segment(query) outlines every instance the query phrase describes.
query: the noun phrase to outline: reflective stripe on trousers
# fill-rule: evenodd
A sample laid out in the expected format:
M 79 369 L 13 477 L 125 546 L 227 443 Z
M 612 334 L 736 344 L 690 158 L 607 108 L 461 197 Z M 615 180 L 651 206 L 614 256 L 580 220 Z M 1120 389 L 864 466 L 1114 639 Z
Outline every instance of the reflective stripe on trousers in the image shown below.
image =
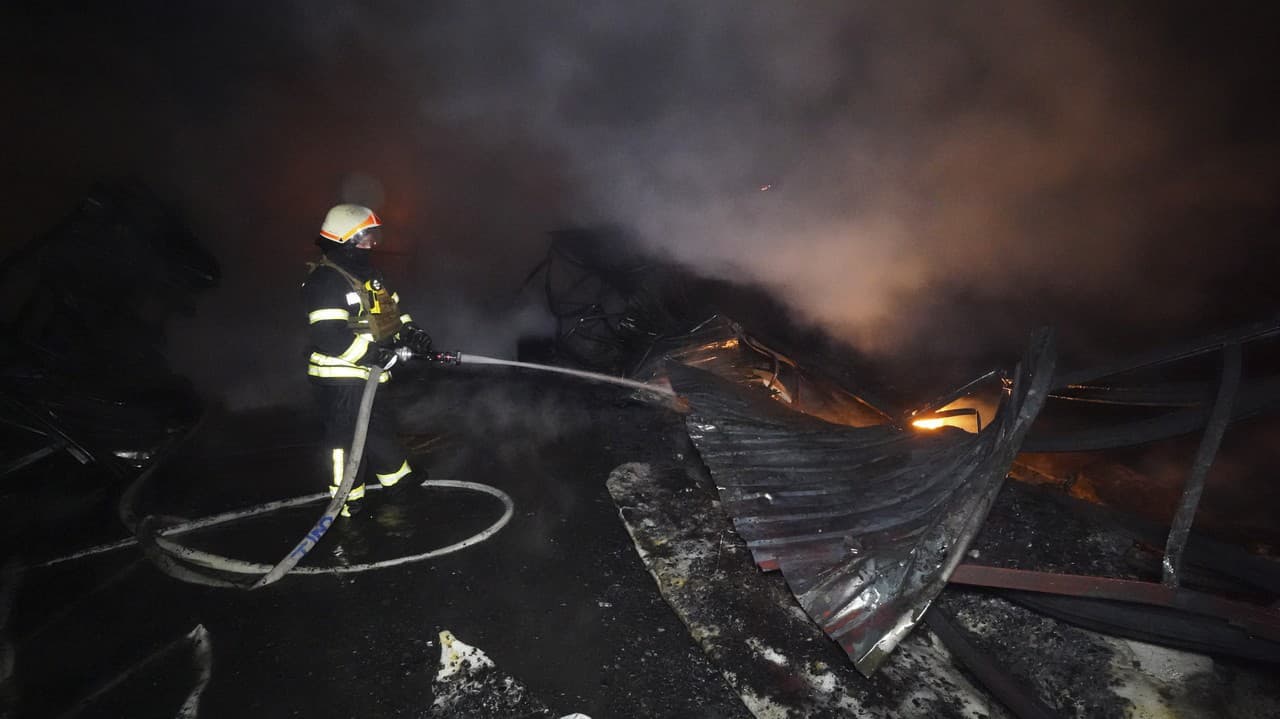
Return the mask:
M 376 474 L 379 484 L 384 487 L 390 487 L 396 484 L 401 479 L 412 471 L 406 459 L 398 470 L 388 474 Z
M 329 488 L 329 496 L 335 496 L 341 484 L 345 467 L 345 450 L 341 448 L 334 448 L 331 453 L 332 459 L 332 482 Z M 347 497 L 348 501 L 357 501 L 363 498 L 365 494 L 365 486 L 362 482 L 354 485 Z

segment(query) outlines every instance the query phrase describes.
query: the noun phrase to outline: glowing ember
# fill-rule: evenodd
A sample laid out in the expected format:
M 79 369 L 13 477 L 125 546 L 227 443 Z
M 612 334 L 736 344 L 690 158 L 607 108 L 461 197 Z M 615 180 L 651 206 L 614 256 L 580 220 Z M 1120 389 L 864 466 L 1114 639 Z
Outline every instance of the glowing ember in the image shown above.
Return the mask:
M 916 420 L 912 422 L 912 426 L 921 429 L 931 430 L 939 428 L 950 423 L 947 418 L 930 418 L 926 419 Z

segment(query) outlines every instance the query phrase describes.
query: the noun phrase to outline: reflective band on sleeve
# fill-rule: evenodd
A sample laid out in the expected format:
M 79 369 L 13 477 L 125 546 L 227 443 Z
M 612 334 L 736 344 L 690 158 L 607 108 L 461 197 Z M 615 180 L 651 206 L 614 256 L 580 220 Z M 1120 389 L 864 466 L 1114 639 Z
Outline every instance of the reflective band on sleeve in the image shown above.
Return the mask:
M 406 459 L 399 469 L 392 473 L 388 474 L 375 474 L 379 482 L 383 487 L 391 487 L 395 484 L 412 471 Z
M 345 298 L 348 304 L 353 306 L 360 305 L 360 298 L 355 292 L 349 292 L 345 294 Z
M 340 308 L 331 308 L 312 311 L 308 315 L 310 324 L 314 324 L 321 321 L 332 320 L 340 320 L 344 321 L 349 320 L 350 314 L 348 310 Z
M 400 315 L 399 319 L 402 324 L 406 324 L 412 322 L 412 318 L 408 313 Z
M 367 368 L 356 366 L 318 366 L 313 364 L 308 367 L 308 375 L 319 378 L 326 379 L 368 379 L 369 372 Z M 391 375 L 390 371 L 384 371 L 379 378 L 379 384 L 390 380 Z
M 397 292 L 393 292 L 392 295 L 392 300 L 397 303 L 399 303 L 400 299 L 400 298 Z
M 310 356 L 310 363 L 314 365 L 346 367 L 353 368 L 358 366 L 350 362 L 331 356 L 313 352 Z
M 370 341 L 366 335 L 361 334 L 355 336 L 351 344 L 338 358 L 348 362 L 354 362 L 365 355 L 370 345 Z

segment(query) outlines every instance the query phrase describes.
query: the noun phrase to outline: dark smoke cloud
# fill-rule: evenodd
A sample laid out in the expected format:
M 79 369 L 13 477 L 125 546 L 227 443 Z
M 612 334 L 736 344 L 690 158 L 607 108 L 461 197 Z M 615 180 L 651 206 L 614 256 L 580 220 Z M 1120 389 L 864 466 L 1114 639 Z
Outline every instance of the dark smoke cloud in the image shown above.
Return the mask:
M 30 19 L 34 71 L 15 80 L 34 117 L 50 118 L 17 157 L 46 187 L 95 169 L 137 170 L 184 201 L 198 230 L 228 264 L 228 288 L 206 304 L 183 343 L 188 361 L 210 357 L 203 381 L 250 399 L 298 380 L 295 357 L 279 347 L 297 339 L 294 290 L 319 216 L 335 199 L 377 199 L 392 226 L 393 265 L 443 342 L 468 350 L 510 354 L 515 335 L 546 326 L 515 292 L 544 249 L 543 231 L 571 222 L 611 221 L 629 226 L 651 246 L 710 275 L 764 284 L 811 321 L 866 351 L 960 361 L 1011 350 L 1040 321 L 1062 325 L 1067 346 L 1082 357 L 1191 333 L 1204 324 L 1268 313 L 1276 301 L 1269 248 L 1276 223 L 1276 109 L 1262 94 L 1275 85 L 1266 10 L 1248 3 L 1207 17 L 1169 4 L 987 3 L 715 3 L 293 3 L 264 10 L 152 8 L 86 19 L 76 14 Z M 68 86 L 87 64 L 95 74 Z
M 385 41 L 403 63 L 433 67 L 432 93 L 423 104 L 424 116 L 443 125 L 468 128 L 492 144 L 521 141 L 556 150 L 565 160 L 580 217 L 622 221 L 655 247 L 708 274 L 766 284 L 811 320 L 867 351 L 965 355 L 992 344 L 1009 349 L 1040 321 L 1061 324 L 1077 355 L 1105 355 L 1125 346 L 1189 335 L 1216 321 L 1237 321 L 1272 309 L 1239 306 L 1229 282 L 1267 257 L 1275 227 L 1278 147 L 1274 135 L 1238 115 L 1276 113 L 1255 95 L 1262 87 L 1250 50 L 1223 52 L 1263 40 L 1249 32 L 1257 17 L 1194 18 L 1166 4 L 1122 9 L 1051 3 L 588 3 L 523 10 L 463 3 L 404 25 Z M 311 29 L 327 45 L 348 26 L 320 22 Z

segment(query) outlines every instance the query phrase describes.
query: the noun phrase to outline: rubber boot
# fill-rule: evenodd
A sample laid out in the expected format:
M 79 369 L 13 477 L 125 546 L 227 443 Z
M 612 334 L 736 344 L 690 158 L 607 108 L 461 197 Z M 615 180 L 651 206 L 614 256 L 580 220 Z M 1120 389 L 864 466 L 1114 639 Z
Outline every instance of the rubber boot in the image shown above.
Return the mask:
M 363 499 L 358 499 L 354 500 L 348 499 L 344 504 L 340 511 L 340 516 L 346 518 L 350 518 L 362 512 L 363 510 Z

